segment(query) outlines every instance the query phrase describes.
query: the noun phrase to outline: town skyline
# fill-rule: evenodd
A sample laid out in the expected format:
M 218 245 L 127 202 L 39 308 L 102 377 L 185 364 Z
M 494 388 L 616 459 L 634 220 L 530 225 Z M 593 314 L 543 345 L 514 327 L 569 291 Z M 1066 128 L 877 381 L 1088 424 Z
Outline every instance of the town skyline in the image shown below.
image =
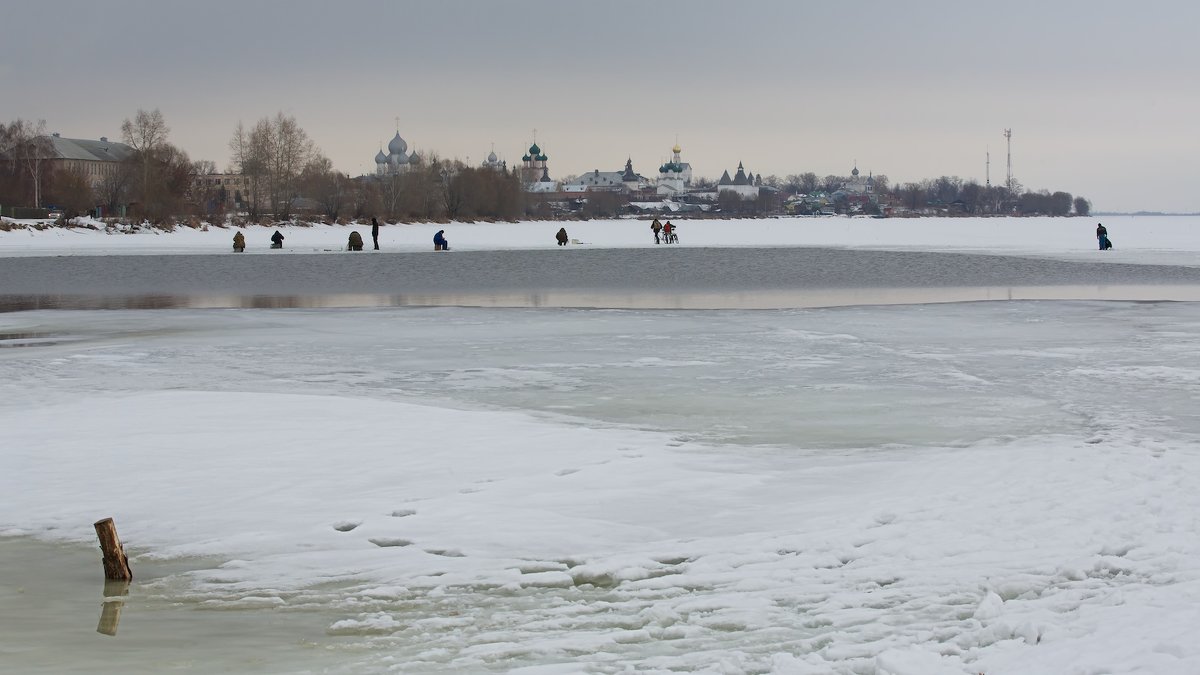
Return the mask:
M 1200 104 L 1195 88 L 1181 86 L 1200 63 L 1185 31 L 1200 10 L 1182 3 L 1153 2 L 1136 9 L 1113 3 L 1048 8 L 1022 2 L 983 10 L 938 1 L 905 8 L 867 2 L 841 8 L 809 8 L 767 1 L 737 6 L 670 1 L 642 6 L 618 1 L 606 12 L 542 2 L 402 4 L 362 1 L 335 7 L 313 2 L 210 3 L 203 8 L 171 7 L 133 0 L 93 4 L 55 0 L 19 3 L 6 13 L 30 26 L 73 17 L 89 30 L 41 50 L 31 30 L 11 37 L 0 61 L 0 81 L 10 105 L 5 116 L 47 120 L 47 130 L 75 138 L 120 138 L 120 123 L 140 109 L 161 109 L 173 142 L 195 159 L 230 168 L 228 144 L 235 127 L 281 112 L 294 116 L 337 170 L 353 175 L 374 173 L 373 155 L 398 131 L 415 151 L 478 165 L 492 148 L 513 167 L 534 138 L 545 151 L 552 178 L 620 169 L 630 157 L 636 171 L 652 179 L 677 140 L 698 176 L 715 179 L 739 163 L 764 176 L 809 172 L 847 176 L 852 168 L 887 175 L 893 184 L 949 175 L 985 183 L 985 155 L 990 149 L 992 185 L 1005 183 L 1005 128 L 1013 129 L 1014 177 L 1028 189 L 1060 189 L 1092 199 L 1096 211 L 1200 211 L 1193 158 L 1200 146 L 1189 117 Z M 100 36 L 125 31 L 137 40 L 107 46 Z

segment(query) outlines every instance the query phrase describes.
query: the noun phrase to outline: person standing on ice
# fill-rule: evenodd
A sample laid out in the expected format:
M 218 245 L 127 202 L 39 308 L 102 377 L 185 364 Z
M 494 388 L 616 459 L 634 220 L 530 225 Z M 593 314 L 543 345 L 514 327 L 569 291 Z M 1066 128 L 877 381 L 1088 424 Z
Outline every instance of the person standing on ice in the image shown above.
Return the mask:
M 449 251 L 448 240 L 444 237 L 444 230 L 439 230 L 435 235 L 433 239 L 434 247 L 434 251 Z
M 660 244 L 660 231 L 662 230 L 662 226 L 657 218 L 655 218 L 652 223 L 650 227 L 654 235 L 654 244 Z
M 276 230 L 271 238 L 272 243 L 271 248 L 278 249 L 282 249 L 283 245 L 284 237 L 279 230 Z
M 1098 223 L 1096 230 L 1096 237 L 1098 241 L 1099 250 L 1106 250 L 1112 247 L 1111 243 L 1108 238 L 1107 229 L 1102 224 Z
M 372 217 L 371 221 L 372 223 L 371 235 L 373 240 L 374 250 L 380 250 L 379 241 L 379 231 L 380 227 L 378 222 L 376 218 Z

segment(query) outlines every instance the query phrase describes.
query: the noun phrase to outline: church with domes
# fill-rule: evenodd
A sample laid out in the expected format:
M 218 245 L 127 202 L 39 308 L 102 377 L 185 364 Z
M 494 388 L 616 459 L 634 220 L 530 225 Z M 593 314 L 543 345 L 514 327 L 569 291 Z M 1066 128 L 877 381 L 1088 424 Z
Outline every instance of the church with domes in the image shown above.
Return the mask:
M 507 171 L 507 165 L 505 161 L 499 159 L 493 148 L 487 156 L 486 160 L 480 166 L 485 169 L 489 169 L 497 171 Z
M 521 179 L 524 184 L 529 185 L 541 182 L 552 182 L 548 175 L 547 156 L 535 141 L 529 148 L 527 153 L 522 158 Z
M 402 138 L 397 130 L 395 136 L 387 145 L 387 155 L 381 148 L 375 157 L 376 171 L 376 176 L 392 176 L 401 174 L 419 165 L 421 159 L 414 149 L 410 154 L 408 143 Z
M 681 162 L 681 148 L 678 141 L 672 149 L 672 160 L 660 166 L 657 192 L 661 195 L 671 195 L 685 192 L 692 184 L 692 168 L 690 163 Z

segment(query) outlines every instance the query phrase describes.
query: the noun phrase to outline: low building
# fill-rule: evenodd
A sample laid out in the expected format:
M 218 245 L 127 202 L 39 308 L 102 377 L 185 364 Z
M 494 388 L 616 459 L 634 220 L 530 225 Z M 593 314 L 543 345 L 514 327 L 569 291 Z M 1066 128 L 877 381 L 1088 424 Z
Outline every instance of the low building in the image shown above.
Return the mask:
M 216 173 L 195 176 L 192 181 L 191 190 L 191 200 L 203 206 L 211 213 L 225 208 L 234 208 L 241 209 L 253 203 L 257 192 L 256 180 L 238 173 Z
M 638 193 L 646 190 L 650 184 L 648 180 L 633 170 L 631 158 L 627 158 L 624 169 L 620 171 L 601 171 L 597 168 L 592 172 L 581 174 L 572 185 L 581 187 L 583 190 L 597 192 Z
M 62 138 L 57 132 L 47 137 L 49 154 L 46 160 L 51 171 L 71 171 L 83 176 L 93 190 L 99 188 L 106 178 L 117 175 L 120 170 L 121 163 L 132 157 L 136 153 L 133 148 L 123 143 L 109 141 L 108 137 L 102 137 L 98 140 Z

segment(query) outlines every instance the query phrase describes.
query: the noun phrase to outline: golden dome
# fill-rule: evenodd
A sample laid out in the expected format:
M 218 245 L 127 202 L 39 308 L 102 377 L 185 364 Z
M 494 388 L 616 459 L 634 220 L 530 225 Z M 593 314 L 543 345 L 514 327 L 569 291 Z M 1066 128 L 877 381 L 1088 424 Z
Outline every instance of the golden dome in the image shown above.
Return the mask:
M 677 154 L 681 152 L 681 148 L 677 142 L 672 149 L 673 153 Z

